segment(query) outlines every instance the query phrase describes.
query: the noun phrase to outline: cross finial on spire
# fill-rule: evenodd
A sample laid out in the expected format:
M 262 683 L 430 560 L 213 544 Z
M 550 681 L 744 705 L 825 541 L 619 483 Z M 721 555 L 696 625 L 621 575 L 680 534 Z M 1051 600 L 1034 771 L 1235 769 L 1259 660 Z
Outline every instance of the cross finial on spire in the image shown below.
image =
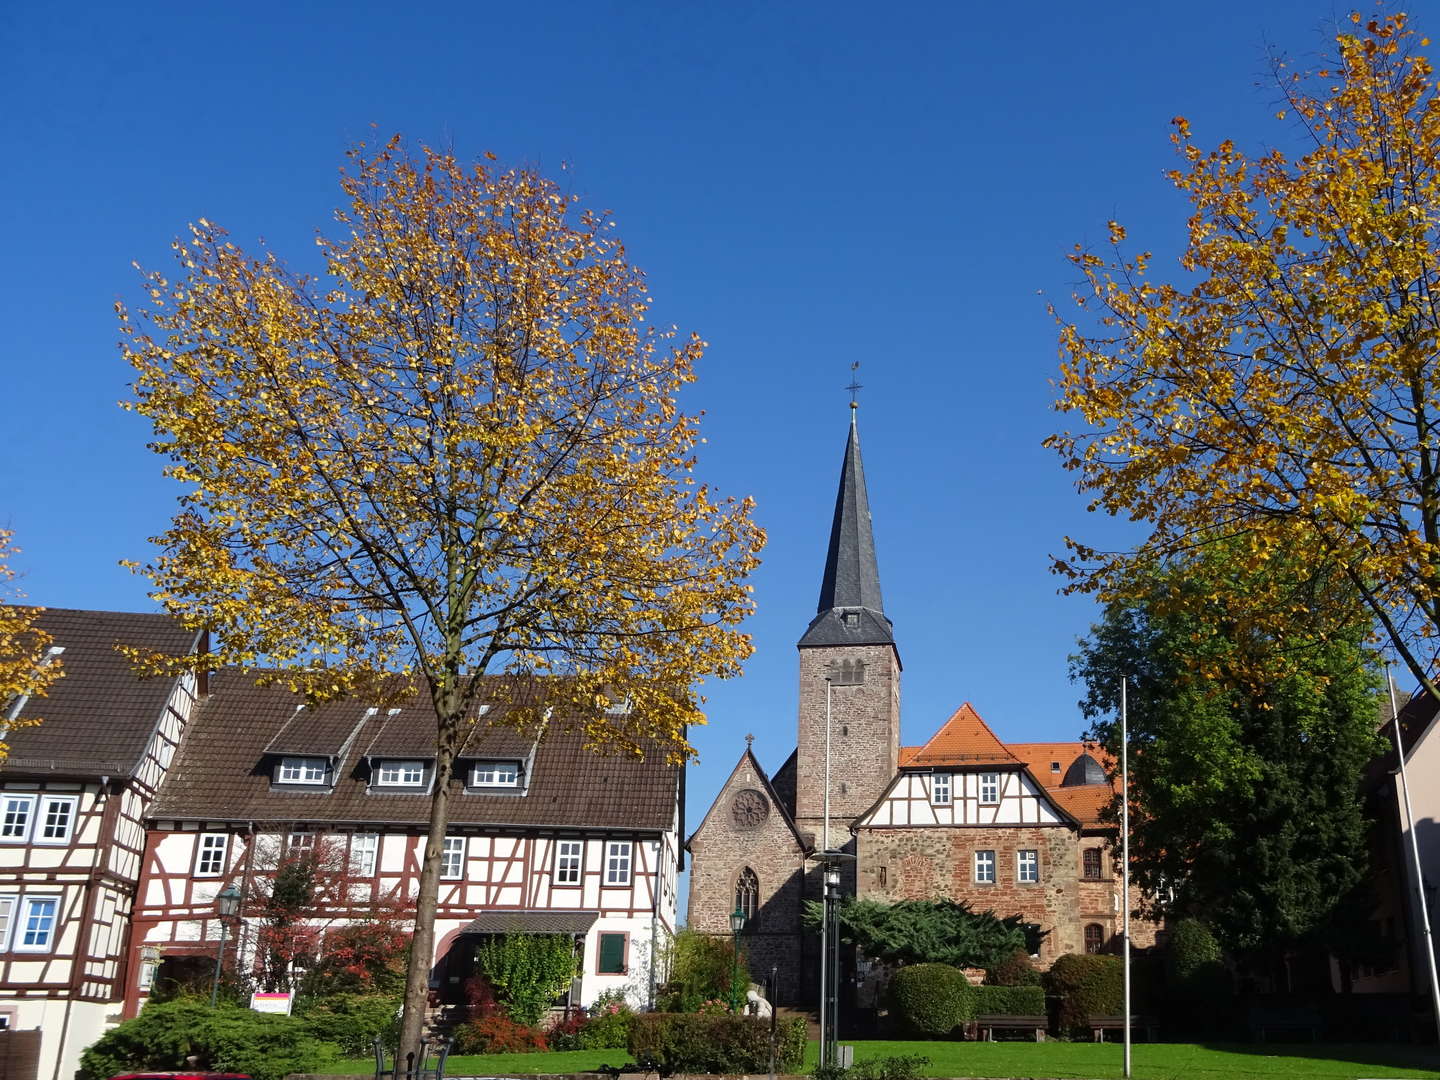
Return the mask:
M 852 377 L 851 383 L 845 388 L 850 391 L 851 397 L 850 407 L 853 410 L 858 408 L 858 400 L 857 402 L 858 391 L 864 387 L 858 383 L 858 369 L 861 364 L 857 361 L 851 364 Z
M 755 736 L 747 733 L 745 736 L 745 740 L 747 744 L 747 751 L 752 747 Z

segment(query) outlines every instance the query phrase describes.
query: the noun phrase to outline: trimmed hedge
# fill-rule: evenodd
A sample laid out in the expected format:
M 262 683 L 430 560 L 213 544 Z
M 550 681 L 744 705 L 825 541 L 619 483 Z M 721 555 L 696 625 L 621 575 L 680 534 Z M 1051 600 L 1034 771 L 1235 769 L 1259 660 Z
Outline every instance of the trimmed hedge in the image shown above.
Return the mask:
M 970 988 L 973 1016 L 995 1015 L 1012 1016 L 1033 1016 L 1046 1015 L 1047 1009 L 1044 989 L 1040 986 L 1026 985 L 1002 986 L 983 985 Z
M 1063 1032 L 1086 1028 L 1087 1017 L 1094 1015 L 1120 1015 L 1124 1006 L 1123 963 L 1120 957 L 1098 954 L 1068 954 L 1057 959 L 1045 977 L 1050 992 L 1060 998 L 1059 1025 Z
M 246 1073 L 258 1080 L 280 1080 L 292 1073 L 312 1073 L 338 1053 L 335 1044 L 312 1039 L 305 1021 L 295 1017 L 257 1013 L 247 1008 L 222 1003 L 212 1010 L 204 999 L 187 998 L 145 1006 L 138 1016 L 108 1031 L 81 1056 L 80 1075 L 85 1080 L 101 1080 L 121 1073 L 192 1070 L 186 1059 L 190 1054 L 199 1058 L 199 1070 Z
M 888 989 L 889 1007 L 892 1015 L 907 1030 L 919 1034 L 947 1036 L 957 1027 L 975 1017 L 972 988 L 961 970 L 946 964 L 919 964 L 900 968 L 891 979 Z
M 386 1047 L 393 1050 L 399 1039 L 400 1029 L 399 1017 L 403 1000 L 400 995 L 336 995 L 319 998 L 300 999 L 295 1013 L 306 1025 L 314 1037 L 337 1044 L 342 1054 L 348 1057 L 365 1057 L 373 1053 L 373 1039 L 378 1035 Z
M 635 1015 L 631 1020 L 628 1050 L 637 1063 L 656 1063 L 675 1073 L 728 1074 L 754 1074 L 767 1072 L 770 1062 L 770 1019 L 729 1014 L 652 1013 Z M 776 1022 L 776 1073 L 797 1073 L 801 1066 L 806 1043 L 806 1026 L 803 1018 L 793 1017 Z

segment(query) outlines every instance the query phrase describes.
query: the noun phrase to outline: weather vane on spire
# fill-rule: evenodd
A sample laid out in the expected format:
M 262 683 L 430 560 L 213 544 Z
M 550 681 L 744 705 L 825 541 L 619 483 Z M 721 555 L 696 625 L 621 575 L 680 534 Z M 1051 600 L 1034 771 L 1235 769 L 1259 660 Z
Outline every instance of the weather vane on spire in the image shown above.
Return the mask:
M 862 384 L 858 384 L 858 369 L 861 363 L 857 361 L 851 364 L 852 377 L 851 383 L 845 388 L 850 391 L 851 397 L 850 405 L 852 409 L 858 409 L 858 404 L 857 397 L 858 391 L 862 389 Z

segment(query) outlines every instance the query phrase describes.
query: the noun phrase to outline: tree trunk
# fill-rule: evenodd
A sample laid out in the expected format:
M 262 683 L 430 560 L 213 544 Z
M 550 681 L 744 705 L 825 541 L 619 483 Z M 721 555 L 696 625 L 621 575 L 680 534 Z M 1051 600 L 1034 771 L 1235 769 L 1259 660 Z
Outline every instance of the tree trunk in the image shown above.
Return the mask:
M 435 945 L 434 930 L 442 849 L 448 826 L 448 806 L 455 750 L 454 730 L 459 723 L 443 715 L 440 720 L 441 733 L 437 745 L 434 785 L 418 895 L 416 902 L 415 927 L 410 950 L 400 1036 L 396 1062 L 397 1078 L 406 1070 L 406 1055 L 419 1053 L 428 1005 L 429 979 Z M 425 1063 L 416 1059 L 413 1068 L 417 1070 Z

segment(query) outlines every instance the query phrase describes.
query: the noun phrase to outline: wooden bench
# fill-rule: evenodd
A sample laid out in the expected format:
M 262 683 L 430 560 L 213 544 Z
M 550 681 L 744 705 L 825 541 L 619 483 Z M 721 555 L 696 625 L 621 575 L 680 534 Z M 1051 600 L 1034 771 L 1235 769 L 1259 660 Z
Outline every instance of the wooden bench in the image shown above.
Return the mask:
M 1256 1006 L 1249 1011 L 1248 1024 L 1252 1033 L 1261 1042 L 1266 1042 L 1271 1032 L 1295 1033 L 1302 1032 L 1307 1034 L 1311 1042 L 1318 1041 L 1318 1035 L 1322 1022 L 1319 1011 L 1303 1007 L 1276 1007 Z
M 1123 1015 L 1099 1015 L 1087 1017 L 1087 1024 L 1091 1029 L 1094 1042 L 1104 1042 L 1105 1031 L 1123 1031 L 1127 1025 Z M 1155 1042 L 1156 1023 L 1153 1019 L 1131 1014 L 1129 1025 L 1132 1032 L 1137 1029 L 1144 1030 L 1148 1042 Z
M 1001 1030 L 1032 1031 L 1036 1042 L 1043 1042 L 1048 1025 L 1048 1017 L 1041 1015 L 983 1015 L 976 1017 L 975 1021 L 979 1037 L 984 1041 L 994 1041 L 994 1031 Z

